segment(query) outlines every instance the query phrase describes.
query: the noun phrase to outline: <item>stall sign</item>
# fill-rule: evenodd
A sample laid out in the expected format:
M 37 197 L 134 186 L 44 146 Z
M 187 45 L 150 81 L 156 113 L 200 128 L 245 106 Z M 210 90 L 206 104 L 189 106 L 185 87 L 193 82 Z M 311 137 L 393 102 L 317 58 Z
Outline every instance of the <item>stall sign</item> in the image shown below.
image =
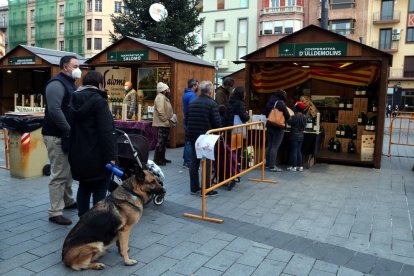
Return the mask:
M 15 106 L 14 111 L 15 112 L 44 112 L 45 110 L 45 108 L 39 107 L 20 106 Z
M 108 52 L 107 55 L 107 61 L 117 61 L 122 62 L 131 61 L 135 61 L 148 60 L 148 50 L 132 50 L 130 51 L 116 51 Z
M 23 56 L 19 57 L 9 57 L 8 61 L 9 65 L 30 65 L 35 64 L 35 57 L 33 56 Z
M 284 57 L 288 56 L 303 57 L 324 57 L 347 56 L 347 44 L 342 42 L 338 42 L 336 43 L 305 43 L 301 44 L 295 43 L 283 43 L 279 45 L 279 56 L 284 56 Z

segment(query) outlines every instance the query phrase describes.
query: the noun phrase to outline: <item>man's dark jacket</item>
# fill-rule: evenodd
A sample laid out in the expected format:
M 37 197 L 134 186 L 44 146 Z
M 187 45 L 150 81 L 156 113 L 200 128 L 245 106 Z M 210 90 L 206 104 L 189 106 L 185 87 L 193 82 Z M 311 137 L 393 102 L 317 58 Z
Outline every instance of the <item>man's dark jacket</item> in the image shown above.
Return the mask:
M 73 179 L 83 181 L 93 181 L 107 178 L 109 172 L 104 166 L 109 162 L 116 159 L 116 145 L 115 130 L 112 115 L 108 106 L 105 93 L 93 86 L 84 86 L 74 93 L 70 103 L 71 113 L 73 120 L 71 131 L 69 158 Z
M 186 135 L 186 139 L 191 142 L 195 142 L 200 135 L 205 134 L 208 130 L 222 127 L 221 126 L 221 121 L 217 103 L 207 95 L 201 94 L 200 96 L 189 104 L 187 112 L 186 122 L 187 128 Z

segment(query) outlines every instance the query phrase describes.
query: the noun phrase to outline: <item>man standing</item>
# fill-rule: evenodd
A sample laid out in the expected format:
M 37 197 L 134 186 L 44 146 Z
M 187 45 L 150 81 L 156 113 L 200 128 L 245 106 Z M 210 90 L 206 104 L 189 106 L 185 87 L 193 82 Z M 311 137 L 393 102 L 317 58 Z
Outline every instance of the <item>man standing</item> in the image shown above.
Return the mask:
M 123 101 L 124 104 L 127 104 L 127 119 L 131 119 L 133 115 L 139 116 L 138 115 L 137 113 L 138 109 L 138 104 L 142 104 L 140 105 L 143 106 L 143 102 L 144 96 L 142 91 L 137 92 L 133 87 L 133 86 L 132 82 L 129 81 L 125 82 L 124 87 L 126 95 Z
M 190 176 L 190 187 L 192 195 L 198 194 L 200 190 L 199 171 L 200 161 L 197 157 L 195 147 L 195 143 L 199 136 L 206 133 L 208 130 L 221 127 L 220 115 L 218 109 L 218 104 L 212 99 L 213 93 L 213 85 L 211 81 L 202 81 L 200 84 L 200 96 L 190 103 L 187 110 L 186 122 L 185 123 L 187 127 L 186 136 L 186 140 L 191 141 L 191 152 L 192 156 L 189 174 Z M 217 195 L 217 191 L 214 190 L 206 194 L 212 196 Z M 207 169 L 208 173 L 211 170 Z
M 234 79 L 229 77 L 227 77 L 223 80 L 223 84 L 216 89 L 215 94 L 215 101 L 219 104 L 217 105 L 222 105 L 227 106 L 227 104 L 229 100 L 230 95 L 233 89 L 234 83 Z
M 196 99 L 197 98 L 198 82 L 195 78 L 188 80 L 188 85 L 186 89 L 184 90 L 183 99 L 184 124 L 184 128 L 186 132 L 187 129 L 186 122 L 187 111 L 189 103 Z M 184 161 L 183 166 L 187 168 L 190 168 L 191 160 L 191 142 L 187 141 L 185 141 L 183 156 Z
M 77 205 L 72 194 L 72 177 L 67 153 L 68 153 L 70 130 L 70 113 L 69 104 L 72 94 L 76 89 L 75 80 L 81 78 L 81 73 L 78 60 L 76 56 L 63 56 L 60 61 L 60 73 L 51 79 L 47 84 L 45 93 L 46 103 L 45 115 L 43 125 L 42 132 L 51 165 L 51 180 L 49 184 L 49 195 L 50 199 L 49 220 L 54 223 L 62 225 L 69 225 L 72 223 L 70 219 L 63 216 L 62 209 L 76 209 Z

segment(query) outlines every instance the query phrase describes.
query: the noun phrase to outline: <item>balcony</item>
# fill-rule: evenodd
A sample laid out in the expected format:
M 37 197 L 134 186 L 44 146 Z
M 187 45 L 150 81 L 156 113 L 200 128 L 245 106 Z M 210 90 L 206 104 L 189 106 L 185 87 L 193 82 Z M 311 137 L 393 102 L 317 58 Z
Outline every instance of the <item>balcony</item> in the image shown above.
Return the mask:
M 385 43 L 376 41 L 371 43 L 371 47 L 373 47 L 380 50 L 385 51 L 383 52 L 394 53 L 398 51 L 398 49 L 399 41 L 391 41 L 391 43 Z
M 83 17 L 84 15 L 84 11 L 83 9 L 79 9 L 77 10 L 67 10 L 64 15 L 65 18 L 70 18 Z
M 9 19 L 9 25 L 14 27 L 19 26 L 25 26 L 27 25 L 27 21 L 25 17 L 24 19 Z
M 398 78 L 402 78 L 403 76 L 403 71 L 404 71 L 402 67 L 400 68 L 390 68 L 389 78 L 392 79 Z
M 380 12 L 375 12 L 373 15 L 373 24 L 384 24 L 395 23 L 399 23 L 400 21 L 401 12 L 399 11 L 395 11 L 391 14 L 383 14 Z
M 283 14 L 298 13 L 303 14 L 303 7 L 301 6 L 285 6 L 281 7 L 271 7 L 263 8 L 260 13 L 261 16 L 266 15 L 274 15 Z
M 0 29 L 7 29 L 8 23 L 9 22 L 0 22 Z
M 230 36 L 229 32 L 225 31 L 221 32 L 211 33 L 209 35 L 209 42 L 228 42 L 230 40 Z
M 55 32 L 39 32 L 41 31 L 37 32 L 36 31 L 35 40 L 41 40 L 56 39 L 57 35 L 57 33 Z
M 223 59 L 219 60 L 211 60 L 211 63 L 216 64 L 216 68 L 219 70 L 222 69 L 228 69 L 229 67 L 229 63 L 230 63 L 228 59 Z
M 56 14 L 54 13 L 52 14 L 40 14 L 36 15 L 36 23 L 43 22 L 52 21 L 56 21 Z M 33 20 L 32 21 L 33 23 Z

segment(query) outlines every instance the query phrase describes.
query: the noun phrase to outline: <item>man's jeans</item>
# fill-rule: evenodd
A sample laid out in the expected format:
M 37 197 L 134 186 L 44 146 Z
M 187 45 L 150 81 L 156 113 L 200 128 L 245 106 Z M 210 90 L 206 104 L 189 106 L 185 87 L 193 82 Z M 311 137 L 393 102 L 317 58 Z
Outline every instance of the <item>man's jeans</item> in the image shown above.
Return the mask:
M 90 200 L 92 195 L 92 199 L 93 207 L 98 202 L 105 199 L 111 180 L 109 173 L 108 172 L 108 177 L 104 179 L 100 180 L 92 181 L 79 181 L 79 186 L 77 194 L 78 212 L 78 216 L 80 217 L 90 209 Z
M 46 146 L 51 167 L 51 180 L 49 184 L 50 209 L 48 210 L 50 218 L 55 216 L 62 215 L 62 211 L 65 206 L 69 206 L 75 203 L 75 200 L 73 199 L 72 186 L 73 179 L 72 178 L 70 167 L 68 160 L 68 155 L 63 152 L 62 149 L 61 138 L 52 136 L 43 136 L 44 142 Z
M 189 167 L 190 167 L 191 163 L 191 146 L 192 148 L 191 142 L 187 141 L 186 141 L 184 146 L 183 155 L 183 159 L 184 161 L 183 165 Z

